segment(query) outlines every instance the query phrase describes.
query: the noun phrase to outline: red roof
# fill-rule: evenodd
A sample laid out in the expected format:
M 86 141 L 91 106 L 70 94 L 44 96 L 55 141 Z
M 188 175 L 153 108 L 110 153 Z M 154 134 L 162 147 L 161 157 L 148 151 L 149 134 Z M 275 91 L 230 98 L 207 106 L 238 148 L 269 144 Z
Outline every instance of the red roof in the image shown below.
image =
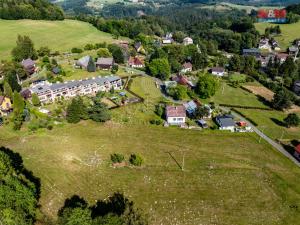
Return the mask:
M 299 144 L 295 147 L 295 151 L 299 153 L 300 155 L 300 144 Z
M 137 57 L 130 57 L 129 62 L 128 61 L 129 65 L 144 65 L 142 61 Z
M 167 106 L 166 109 L 166 116 L 169 117 L 186 117 L 186 110 L 184 106 L 182 105 L 180 106 Z
M 192 69 L 192 64 L 189 62 L 187 62 L 183 64 L 183 68 L 186 69 Z

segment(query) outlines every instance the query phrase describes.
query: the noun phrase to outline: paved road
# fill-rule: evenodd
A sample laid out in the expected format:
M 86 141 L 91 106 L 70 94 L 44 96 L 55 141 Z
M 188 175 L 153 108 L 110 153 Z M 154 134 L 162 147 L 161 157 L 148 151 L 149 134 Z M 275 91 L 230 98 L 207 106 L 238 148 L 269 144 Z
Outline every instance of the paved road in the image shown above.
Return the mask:
M 276 142 L 270 138 L 258 129 L 258 128 L 245 118 L 239 114 L 231 111 L 232 114 L 236 117 L 243 121 L 247 122 L 254 132 L 263 139 L 276 149 L 278 151 L 288 158 L 293 162 L 299 167 L 300 167 L 300 162 L 296 159 L 282 147 L 282 145 Z M 219 107 L 225 111 L 229 111 L 229 109 L 224 107 Z

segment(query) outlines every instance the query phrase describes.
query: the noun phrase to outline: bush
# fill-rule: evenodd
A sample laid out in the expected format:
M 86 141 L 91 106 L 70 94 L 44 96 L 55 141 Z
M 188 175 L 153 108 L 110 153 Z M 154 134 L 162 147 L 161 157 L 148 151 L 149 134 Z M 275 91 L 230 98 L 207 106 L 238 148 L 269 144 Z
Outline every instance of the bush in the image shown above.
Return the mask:
M 135 166 L 141 166 L 143 162 L 143 159 L 141 158 L 142 157 L 136 154 L 131 154 L 129 161 L 130 163 L 131 164 Z
M 124 161 L 125 157 L 121 154 L 113 153 L 115 154 L 111 154 L 111 161 L 114 163 L 122 163 Z
M 73 53 L 81 53 L 84 51 L 82 49 L 78 48 L 74 47 L 76 48 L 72 48 L 71 51 Z
M 160 119 L 152 119 L 151 118 L 150 123 L 156 125 L 161 125 L 162 124 L 162 120 Z

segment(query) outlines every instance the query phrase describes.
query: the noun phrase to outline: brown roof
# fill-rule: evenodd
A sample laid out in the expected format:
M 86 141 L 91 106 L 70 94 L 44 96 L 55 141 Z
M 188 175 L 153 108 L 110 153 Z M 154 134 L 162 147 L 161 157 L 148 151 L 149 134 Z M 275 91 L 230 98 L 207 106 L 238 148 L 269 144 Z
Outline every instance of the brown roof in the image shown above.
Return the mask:
M 130 57 L 130 58 L 128 62 L 129 65 L 144 65 L 142 61 L 137 57 Z
M 192 64 L 189 62 L 187 62 L 183 64 L 183 68 L 186 69 L 190 68 L 191 70 L 192 68 Z
M 26 59 L 21 62 L 22 66 L 26 68 L 32 67 L 36 64 L 35 63 L 32 59 L 28 58 L 29 59 Z
M 98 58 L 96 64 L 97 65 L 113 65 L 114 63 L 114 59 L 112 58 Z
M 169 117 L 186 117 L 186 110 L 184 106 L 182 105 L 178 106 L 167 106 L 166 109 L 166 116 Z
M 5 98 L 5 96 L 0 96 L 0 106 L 2 104 Z
M 276 56 L 280 59 L 286 59 L 289 55 L 285 53 L 278 53 Z

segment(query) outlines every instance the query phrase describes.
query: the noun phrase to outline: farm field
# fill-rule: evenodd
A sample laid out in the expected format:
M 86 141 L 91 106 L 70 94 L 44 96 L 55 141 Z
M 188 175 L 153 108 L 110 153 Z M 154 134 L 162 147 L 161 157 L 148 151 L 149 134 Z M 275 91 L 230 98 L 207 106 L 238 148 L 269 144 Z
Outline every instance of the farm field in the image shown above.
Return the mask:
M 267 106 L 262 102 L 258 99 L 258 97 L 253 94 L 246 91 L 238 87 L 236 88 L 231 86 L 227 83 L 225 81 L 221 83 L 221 87 L 220 88 L 217 92 L 215 96 L 211 97 L 209 101 L 212 101 L 218 104 L 226 104 L 240 106 L 258 107 L 267 108 Z
M 290 46 L 295 39 L 300 38 L 299 29 L 300 31 L 300 22 L 296 22 L 298 23 L 288 24 L 279 24 L 261 23 L 256 23 L 255 25 L 256 29 L 261 33 L 259 34 L 263 34 L 265 30 L 265 28 L 272 26 L 279 25 L 282 31 L 282 34 L 274 37 L 279 43 L 281 47 L 282 50 L 284 50 Z
M 36 48 L 43 46 L 48 46 L 51 50 L 64 52 L 65 51 L 70 51 L 74 47 L 84 47 L 85 44 L 92 43 L 106 42 L 108 43 L 117 42 L 110 34 L 103 32 L 99 31 L 91 25 L 87 23 L 82 22 L 73 20 L 55 21 L 45 21 L 23 20 L 0 20 L 0 40 L 1 38 L 0 47 L 0 59 L 6 59 L 10 57 L 10 53 L 14 46 L 17 38 L 17 34 L 24 35 L 28 35 L 32 39 L 34 43 Z
M 48 219 L 55 219 L 58 210 L 63 204 L 65 199 L 76 193 L 86 199 L 91 203 L 98 199 L 102 199 L 116 191 L 121 191 L 147 213 L 152 224 L 180 224 L 184 225 L 203 224 L 220 224 L 224 225 L 241 224 L 297 224 L 300 218 L 298 211 L 294 207 L 298 205 L 300 198 L 298 178 L 300 174 L 299 169 L 291 162 L 264 143 L 258 144 L 258 138 L 253 134 L 240 134 L 215 131 L 196 131 L 150 126 L 131 125 L 111 122 L 102 125 L 87 121 L 74 125 L 66 125 L 58 127 L 51 131 L 41 131 L 32 134 L 22 133 L 12 133 L 0 127 L 0 137 L 1 145 L 8 147 L 21 154 L 26 168 L 33 171 L 34 175 L 41 178 L 42 188 L 41 199 L 42 211 L 47 215 Z M 115 152 L 124 154 L 127 158 L 132 153 L 138 153 L 145 159 L 144 167 L 137 169 L 126 167 L 117 169 L 110 166 L 110 154 Z M 185 168 L 182 172 L 174 159 L 181 165 L 183 151 L 185 151 Z M 168 152 L 172 153 L 173 160 Z
M 247 117 L 251 119 L 256 123 L 259 125 L 257 127 L 261 130 L 267 135 L 273 139 L 292 140 L 296 139 L 300 140 L 300 127 L 292 128 L 286 128 L 283 124 L 283 120 L 287 115 L 288 114 L 280 111 L 268 111 L 249 109 L 236 109 L 240 112 Z M 297 114 L 300 116 L 300 113 Z

